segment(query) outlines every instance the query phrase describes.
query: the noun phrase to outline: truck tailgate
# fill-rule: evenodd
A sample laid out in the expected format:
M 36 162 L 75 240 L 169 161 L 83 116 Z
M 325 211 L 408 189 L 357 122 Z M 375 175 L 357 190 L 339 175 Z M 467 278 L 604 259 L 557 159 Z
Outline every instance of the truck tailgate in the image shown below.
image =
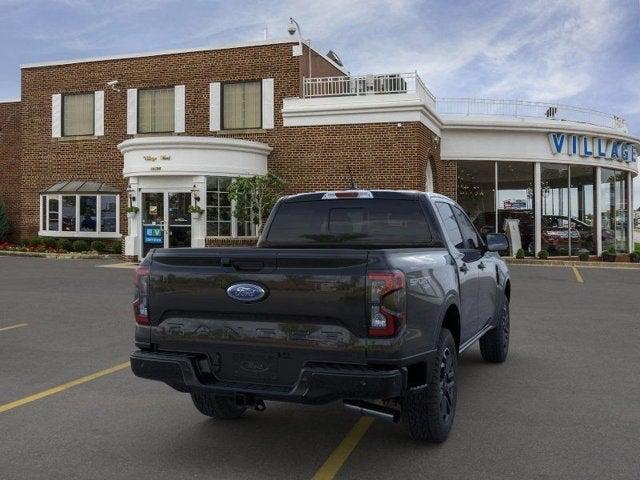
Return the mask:
M 226 249 L 185 249 L 157 250 L 152 256 L 150 286 L 151 343 L 160 351 L 184 352 L 200 354 L 218 380 L 263 383 L 275 385 L 294 385 L 304 364 L 333 362 L 364 364 L 367 329 L 365 285 L 368 255 L 367 250 L 280 249 L 230 248 Z M 243 282 L 260 285 L 265 291 L 265 297 L 253 304 L 232 299 L 227 293 L 228 286 Z

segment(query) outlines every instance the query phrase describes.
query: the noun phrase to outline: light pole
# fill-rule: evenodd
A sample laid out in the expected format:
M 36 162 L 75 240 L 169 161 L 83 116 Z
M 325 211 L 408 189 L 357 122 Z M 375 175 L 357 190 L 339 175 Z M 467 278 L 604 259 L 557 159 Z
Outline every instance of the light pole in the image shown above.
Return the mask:
M 303 41 L 301 33 L 301 29 L 299 23 L 291 17 L 289 18 L 288 33 L 293 36 L 298 32 L 298 37 L 300 53 L 302 56 L 303 50 L 303 44 L 302 46 Z M 310 47 L 311 41 L 307 39 L 308 51 L 308 77 L 311 78 L 311 51 Z

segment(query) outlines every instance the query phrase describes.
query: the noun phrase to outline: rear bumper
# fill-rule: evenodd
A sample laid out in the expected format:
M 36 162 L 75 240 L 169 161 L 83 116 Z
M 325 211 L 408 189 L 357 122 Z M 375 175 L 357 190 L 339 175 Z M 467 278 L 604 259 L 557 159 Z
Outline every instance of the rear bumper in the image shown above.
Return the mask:
M 366 400 L 385 399 L 401 396 L 406 387 L 406 369 L 383 369 L 361 366 L 333 364 L 314 364 L 303 368 L 295 386 L 274 386 L 251 383 L 236 383 L 217 381 L 201 381 L 196 372 L 194 355 L 185 354 L 136 351 L 130 357 L 132 371 L 137 377 L 161 381 L 182 392 L 204 391 L 222 395 L 235 395 L 240 394 L 257 398 L 311 404 L 320 404 L 343 399 L 362 399 Z

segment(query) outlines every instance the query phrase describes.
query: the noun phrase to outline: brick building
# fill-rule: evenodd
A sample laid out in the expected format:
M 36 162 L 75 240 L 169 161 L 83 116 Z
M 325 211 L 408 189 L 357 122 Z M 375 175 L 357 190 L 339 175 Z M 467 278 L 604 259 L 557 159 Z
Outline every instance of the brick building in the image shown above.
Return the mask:
M 32 64 L 21 67 L 21 101 L 0 103 L 0 194 L 6 200 L 15 238 L 38 235 L 56 237 L 125 239 L 125 254 L 138 257 L 153 246 L 197 246 L 238 241 L 255 233 L 253 226 L 235 222 L 225 190 L 231 178 L 241 175 L 261 175 L 269 169 L 288 182 L 288 192 L 348 188 L 352 173 L 360 188 L 393 188 L 437 191 L 458 199 L 481 230 L 504 230 L 510 221 L 511 234 L 530 252 L 552 246 L 560 254 L 583 247 L 599 253 L 611 243 L 624 252 L 631 244 L 631 178 L 637 174 L 637 139 L 628 135 L 623 119 L 585 110 L 531 103 L 436 99 L 415 73 L 353 76 L 331 58 L 288 40 L 222 47 Z M 202 216 L 188 214 L 186 208 L 195 203 L 206 211 Z M 140 209 L 127 215 L 126 206 Z M 557 238 L 549 233 L 566 229 Z

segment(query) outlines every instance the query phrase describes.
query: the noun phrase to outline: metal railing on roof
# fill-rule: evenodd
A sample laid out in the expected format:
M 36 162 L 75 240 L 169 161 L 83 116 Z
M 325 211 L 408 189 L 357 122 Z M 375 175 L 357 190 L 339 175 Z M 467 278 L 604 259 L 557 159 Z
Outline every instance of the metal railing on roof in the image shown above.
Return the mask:
M 408 73 L 376 74 L 361 75 L 303 78 L 303 97 L 308 98 L 317 97 L 350 96 L 392 94 L 417 93 L 424 101 L 435 104 L 435 97 L 424 84 L 416 72 Z
M 619 130 L 628 133 L 628 128 L 624 118 L 614 115 L 591 109 L 566 105 L 557 103 L 537 102 L 518 100 L 505 100 L 470 98 L 437 98 L 436 103 L 436 111 L 442 115 L 489 116 L 499 116 L 521 118 L 536 118 L 552 120 L 577 122 Z

